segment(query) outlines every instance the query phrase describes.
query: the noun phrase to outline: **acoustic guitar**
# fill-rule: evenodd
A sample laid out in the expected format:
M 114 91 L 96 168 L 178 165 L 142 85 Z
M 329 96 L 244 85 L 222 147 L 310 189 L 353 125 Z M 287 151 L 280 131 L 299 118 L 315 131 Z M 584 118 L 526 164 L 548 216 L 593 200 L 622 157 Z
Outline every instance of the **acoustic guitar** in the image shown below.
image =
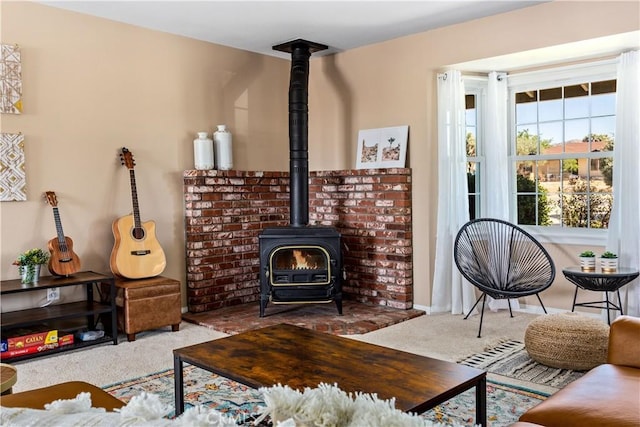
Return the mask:
M 64 235 L 59 213 L 57 197 L 54 191 L 48 191 L 44 193 L 48 204 L 52 206 L 57 234 L 56 238 L 52 239 L 48 242 L 48 246 L 51 256 L 48 263 L 48 269 L 53 275 L 62 276 L 69 276 L 79 271 L 81 266 L 80 260 L 78 256 L 73 250 L 73 244 L 72 239 Z
M 133 213 L 116 219 L 111 226 L 115 240 L 110 259 L 110 268 L 113 273 L 124 278 L 137 279 L 159 276 L 163 271 L 166 265 L 166 260 L 164 252 L 155 235 L 155 221 L 141 222 L 138 201 L 134 169 L 135 163 L 131 152 L 123 146 L 120 156 L 122 164 L 129 170 L 133 208 Z

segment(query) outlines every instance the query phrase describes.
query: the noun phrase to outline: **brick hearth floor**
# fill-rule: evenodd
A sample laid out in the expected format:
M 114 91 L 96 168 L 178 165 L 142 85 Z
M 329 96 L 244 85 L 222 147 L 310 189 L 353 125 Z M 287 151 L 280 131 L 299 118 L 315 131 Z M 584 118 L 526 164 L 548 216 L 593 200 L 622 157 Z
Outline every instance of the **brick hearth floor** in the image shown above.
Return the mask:
M 259 318 L 259 303 L 250 303 L 233 306 L 200 313 L 183 313 L 183 320 L 208 327 L 231 335 L 246 331 L 282 323 L 297 325 L 319 331 L 340 335 L 362 334 L 399 323 L 426 314 L 421 310 L 413 309 L 405 310 L 364 304 L 353 301 L 343 301 L 343 316 L 338 315 L 335 303 L 319 304 L 269 304 L 266 309 L 265 317 Z

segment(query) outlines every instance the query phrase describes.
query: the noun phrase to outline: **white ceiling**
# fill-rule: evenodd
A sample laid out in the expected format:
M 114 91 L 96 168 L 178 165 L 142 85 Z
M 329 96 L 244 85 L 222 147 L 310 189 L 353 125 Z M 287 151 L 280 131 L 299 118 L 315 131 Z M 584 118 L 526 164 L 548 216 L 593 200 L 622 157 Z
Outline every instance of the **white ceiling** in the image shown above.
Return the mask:
M 299 38 L 328 45 L 329 49 L 313 55 L 318 56 L 347 50 L 441 27 L 527 7 L 548 1 L 503 0 L 497 1 L 476 0 L 412 1 L 245 1 L 241 0 L 231 1 L 111 1 L 85 0 L 63 1 L 53 0 L 40 3 L 151 29 L 184 36 L 262 54 L 285 58 L 289 58 L 288 54 L 272 50 L 272 46 Z

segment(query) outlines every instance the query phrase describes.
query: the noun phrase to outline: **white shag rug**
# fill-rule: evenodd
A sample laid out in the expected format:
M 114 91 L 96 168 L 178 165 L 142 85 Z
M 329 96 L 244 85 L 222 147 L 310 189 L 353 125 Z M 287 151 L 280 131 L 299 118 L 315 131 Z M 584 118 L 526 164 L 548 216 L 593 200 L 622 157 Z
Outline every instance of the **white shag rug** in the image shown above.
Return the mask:
M 395 408 L 395 399 L 381 400 L 374 394 L 356 393 L 348 394 L 336 386 L 322 383 L 316 388 L 299 391 L 280 385 L 259 389 L 263 394 L 266 407 L 255 423 L 256 425 L 269 417 L 275 427 L 446 427 L 447 425 L 426 420 L 416 414 L 405 413 Z M 80 393 L 73 399 L 61 399 L 45 405 L 45 410 L 25 408 L 9 408 L 3 407 L 0 413 L 0 425 L 10 427 L 33 427 L 81 426 L 104 427 L 127 426 L 166 427 L 237 427 L 235 420 L 215 410 L 199 406 L 189 408 L 175 420 L 165 418 L 173 408 L 162 403 L 157 395 L 143 392 L 132 398 L 127 405 L 113 412 L 108 412 L 103 408 L 93 408 L 90 393 Z M 457 424 L 451 427 L 463 427 Z
M 169 426 L 176 427 L 238 427 L 234 420 L 223 415 L 216 411 L 199 406 L 190 408 L 179 417 L 172 420 L 164 418 L 173 409 L 160 401 L 157 395 L 142 392 L 140 395 L 133 397 L 127 405 L 113 412 L 108 412 L 103 408 L 93 408 L 90 393 L 83 392 L 77 395 L 75 399 L 59 400 L 46 404 L 44 410 L 25 408 L 11 408 L 3 407 L 0 416 L 0 425 L 10 427 L 48 427 L 77 426 L 112 427 L 122 426 L 159 427 Z
M 280 385 L 260 389 L 263 395 L 266 408 L 256 422 L 258 423 L 269 416 L 275 426 L 282 427 L 442 427 L 446 425 L 429 421 L 416 414 L 406 413 L 395 408 L 395 399 L 384 400 L 378 399 L 376 394 L 354 393 L 346 393 L 335 385 L 322 383 L 316 388 L 305 388 L 302 392 L 289 387 Z

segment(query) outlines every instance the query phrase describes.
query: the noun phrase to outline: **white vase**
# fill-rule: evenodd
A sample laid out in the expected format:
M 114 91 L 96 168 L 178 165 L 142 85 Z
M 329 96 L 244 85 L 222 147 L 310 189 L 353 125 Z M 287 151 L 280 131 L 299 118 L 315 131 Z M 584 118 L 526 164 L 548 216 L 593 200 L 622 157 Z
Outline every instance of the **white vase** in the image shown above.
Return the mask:
M 580 259 L 580 266 L 583 271 L 595 271 L 596 267 L 596 258 L 594 257 L 579 257 Z
M 601 271 L 606 272 L 613 272 L 617 271 L 618 265 L 618 259 L 616 258 L 600 258 Z
M 217 130 L 214 134 L 215 151 L 215 155 L 217 162 L 217 169 L 222 170 L 230 170 L 233 166 L 232 137 L 231 133 L 226 129 L 226 125 L 217 125 Z
M 213 141 L 208 138 L 207 132 L 198 132 L 198 138 L 194 140 L 194 162 L 196 170 L 209 170 L 214 168 L 214 156 Z

